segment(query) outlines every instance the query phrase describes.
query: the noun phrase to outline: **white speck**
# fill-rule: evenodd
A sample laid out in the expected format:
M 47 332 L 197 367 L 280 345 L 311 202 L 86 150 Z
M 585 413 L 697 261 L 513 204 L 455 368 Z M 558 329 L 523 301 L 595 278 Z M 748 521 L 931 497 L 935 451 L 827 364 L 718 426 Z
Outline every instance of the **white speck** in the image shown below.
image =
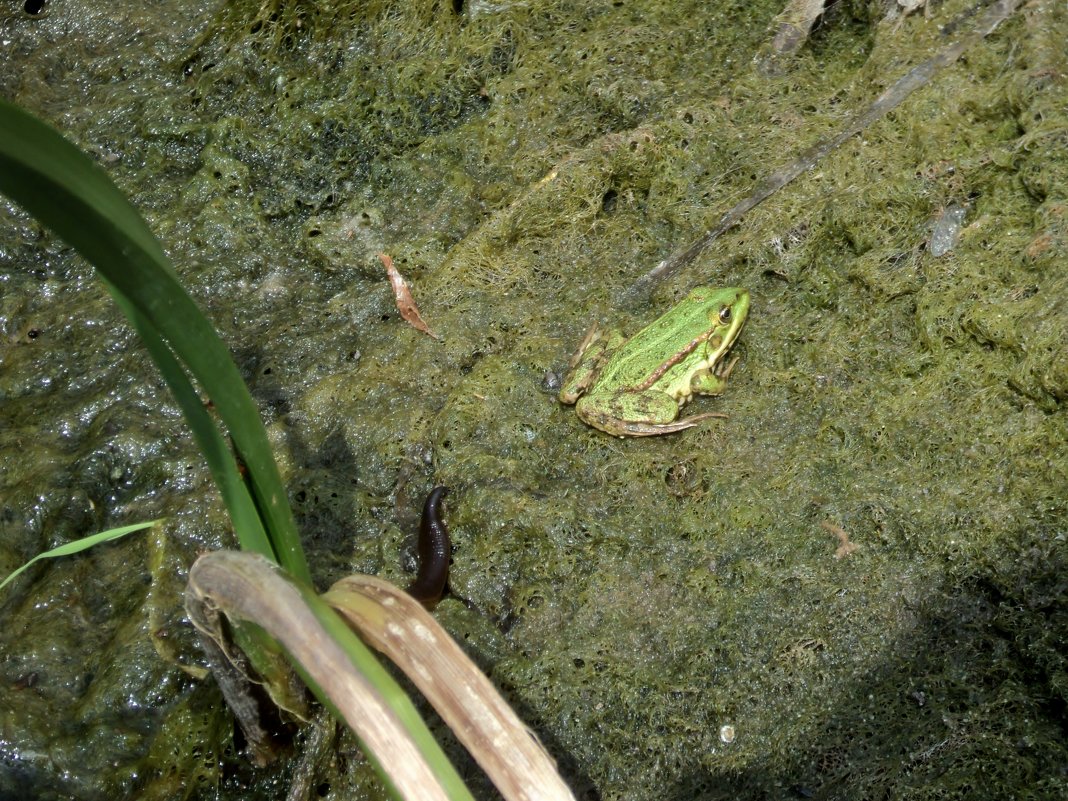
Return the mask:
M 731 744 L 735 739 L 736 734 L 734 726 L 729 724 L 725 724 L 719 728 L 719 739 L 725 744 Z
M 430 645 L 436 645 L 437 639 L 431 630 L 417 621 L 413 621 L 411 624 L 411 631 L 421 640 Z

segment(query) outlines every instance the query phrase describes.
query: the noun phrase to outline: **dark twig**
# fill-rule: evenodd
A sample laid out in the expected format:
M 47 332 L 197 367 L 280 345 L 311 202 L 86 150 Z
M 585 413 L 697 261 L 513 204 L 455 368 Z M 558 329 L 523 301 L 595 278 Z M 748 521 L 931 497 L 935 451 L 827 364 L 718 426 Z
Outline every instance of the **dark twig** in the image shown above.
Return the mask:
M 837 147 L 894 109 L 914 91 L 927 83 L 937 71 L 955 62 L 963 52 L 986 37 L 1002 22 L 1015 12 L 1024 0 L 998 0 L 981 16 L 973 29 L 926 61 L 912 69 L 885 91 L 863 112 L 855 116 L 843 130 L 831 138 L 817 143 L 804 151 L 795 161 L 764 179 L 753 193 L 741 201 L 723 216 L 718 224 L 684 249 L 669 256 L 624 291 L 622 304 L 632 304 L 644 298 L 661 282 L 691 262 L 718 237 L 738 223 L 746 213 L 784 186 L 815 165 Z

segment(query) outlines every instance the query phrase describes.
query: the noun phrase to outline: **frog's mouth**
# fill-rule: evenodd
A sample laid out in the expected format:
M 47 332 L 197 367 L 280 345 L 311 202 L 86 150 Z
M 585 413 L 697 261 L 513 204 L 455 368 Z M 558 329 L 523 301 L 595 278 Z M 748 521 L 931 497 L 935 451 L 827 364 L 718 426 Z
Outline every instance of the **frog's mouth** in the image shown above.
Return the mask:
M 731 329 L 727 333 L 724 337 L 719 337 L 713 336 L 708 340 L 708 344 L 712 350 L 713 354 L 711 358 L 718 361 L 727 355 L 737 341 L 746 323 L 747 319 L 743 319 Z

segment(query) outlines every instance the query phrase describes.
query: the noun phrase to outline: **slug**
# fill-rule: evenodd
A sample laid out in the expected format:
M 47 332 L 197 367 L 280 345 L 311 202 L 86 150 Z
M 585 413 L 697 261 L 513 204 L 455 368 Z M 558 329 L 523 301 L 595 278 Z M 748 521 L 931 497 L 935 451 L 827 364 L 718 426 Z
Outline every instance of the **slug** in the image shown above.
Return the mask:
M 441 517 L 441 500 L 448 492 L 448 488 L 443 486 L 433 488 L 426 500 L 422 513 L 418 539 L 418 569 L 416 577 L 408 587 L 407 592 L 430 610 L 441 599 L 447 584 L 451 550 L 450 538 L 445 524 Z

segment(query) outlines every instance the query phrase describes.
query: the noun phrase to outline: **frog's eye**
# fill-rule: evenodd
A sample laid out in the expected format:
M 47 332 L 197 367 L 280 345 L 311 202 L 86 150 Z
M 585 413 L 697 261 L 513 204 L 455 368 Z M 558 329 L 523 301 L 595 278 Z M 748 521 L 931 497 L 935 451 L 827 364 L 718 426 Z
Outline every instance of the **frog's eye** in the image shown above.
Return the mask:
M 732 317 L 732 312 L 730 306 L 723 306 L 720 310 L 718 316 L 720 324 L 728 324 Z

